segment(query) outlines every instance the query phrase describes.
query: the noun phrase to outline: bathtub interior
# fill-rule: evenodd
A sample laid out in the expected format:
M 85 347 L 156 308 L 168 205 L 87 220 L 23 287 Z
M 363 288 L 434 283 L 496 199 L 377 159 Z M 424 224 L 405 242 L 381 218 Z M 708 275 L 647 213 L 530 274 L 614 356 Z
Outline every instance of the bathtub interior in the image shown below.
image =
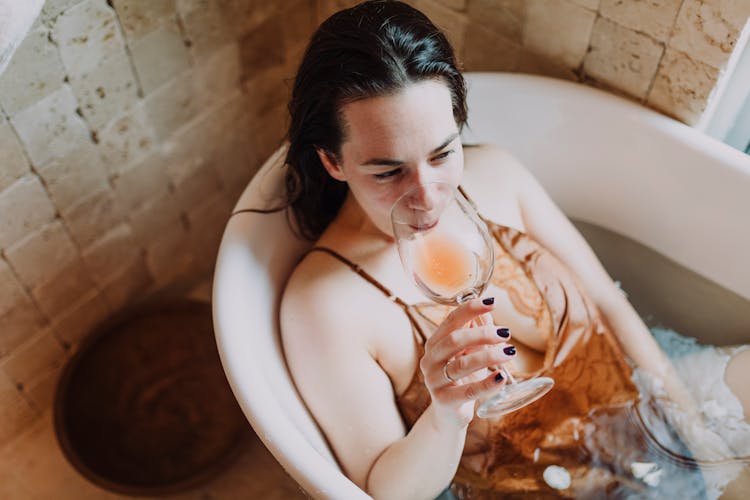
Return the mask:
M 608 250 L 626 248 L 611 235 L 620 235 L 670 258 L 658 262 L 659 269 L 671 264 L 708 284 L 708 289 L 726 293 L 715 297 L 731 297 L 746 308 L 750 294 L 750 267 L 738 267 L 750 251 L 750 235 L 738 213 L 750 214 L 750 202 L 740 195 L 750 191 L 750 168 L 747 161 L 711 144 L 705 145 L 706 137 L 631 103 L 594 90 L 544 78 L 513 75 L 468 74 L 471 129 L 464 134 L 465 142 L 493 142 L 507 147 L 533 171 L 568 215 L 575 219 L 586 236 L 600 234 L 594 250 L 608 252 L 616 262 L 634 253 Z M 243 213 L 233 216 L 227 224 L 215 270 L 213 297 L 215 331 L 224 369 L 240 405 L 260 438 L 293 478 L 313 497 L 367 498 L 365 494 L 342 473 L 325 440 L 299 396 L 288 373 L 278 335 L 278 306 L 283 287 L 296 262 L 310 244 L 296 239 L 288 226 L 284 211 L 269 214 Z M 282 149 L 270 158 L 239 199 L 236 210 L 279 206 Z M 648 299 L 658 303 L 669 302 L 671 292 Z M 712 244 L 700 244 L 705 234 Z
M 507 148 L 531 170 L 569 217 L 610 229 L 645 245 L 746 299 L 750 299 L 750 267 L 744 262 L 750 253 L 750 234 L 747 216 L 750 212 L 750 157 L 694 129 L 621 98 L 587 87 L 549 78 L 515 74 L 475 73 L 468 75 L 469 128 L 464 135 L 467 142 L 490 142 Z

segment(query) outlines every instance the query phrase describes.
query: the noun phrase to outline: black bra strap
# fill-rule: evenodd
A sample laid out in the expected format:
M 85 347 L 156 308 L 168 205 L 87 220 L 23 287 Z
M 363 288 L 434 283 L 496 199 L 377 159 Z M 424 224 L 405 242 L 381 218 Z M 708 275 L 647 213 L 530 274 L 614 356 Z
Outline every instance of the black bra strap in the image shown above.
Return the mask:
M 396 296 L 388 289 L 358 265 L 348 259 L 339 253 L 329 248 L 320 246 L 315 246 L 308 251 L 307 253 L 317 251 L 329 254 L 345 264 L 367 281 L 377 288 L 387 297 L 401 307 L 406 308 L 407 304 L 403 300 Z
M 394 294 L 360 266 L 337 252 L 329 248 L 321 246 L 316 246 L 310 249 L 308 253 L 317 251 L 328 254 L 332 256 L 349 267 L 353 271 L 355 272 L 368 282 L 380 290 L 387 298 L 395 303 L 403 309 L 414 329 L 416 333 L 424 343 L 426 338 L 421 327 L 412 314 L 407 303 Z

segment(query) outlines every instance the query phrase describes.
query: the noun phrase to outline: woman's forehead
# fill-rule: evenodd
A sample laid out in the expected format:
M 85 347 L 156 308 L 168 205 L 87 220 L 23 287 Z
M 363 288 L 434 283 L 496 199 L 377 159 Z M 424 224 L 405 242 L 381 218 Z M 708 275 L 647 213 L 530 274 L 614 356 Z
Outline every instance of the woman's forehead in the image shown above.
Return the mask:
M 444 84 L 436 81 L 424 81 L 409 86 L 392 95 L 372 97 L 345 104 L 342 108 L 342 117 L 344 121 L 344 147 L 365 155 L 378 152 L 385 148 L 398 150 L 402 147 L 421 142 L 427 145 L 437 141 L 432 147 L 436 147 L 444 138 L 456 130 L 450 91 Z

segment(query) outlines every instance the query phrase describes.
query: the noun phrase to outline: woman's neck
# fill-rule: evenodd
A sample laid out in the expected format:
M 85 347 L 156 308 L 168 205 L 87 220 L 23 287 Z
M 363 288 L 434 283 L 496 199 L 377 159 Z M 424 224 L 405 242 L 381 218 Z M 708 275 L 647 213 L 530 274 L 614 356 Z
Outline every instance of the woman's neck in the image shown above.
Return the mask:
M 334 222 L 339 228 L 346 232 L 350 232 L 355 234 L 359 237 L 370 239 L 375 239 L 390 243 L 394 242 L 393 238 L 389 235 L 385 233 L 373 223 L 369 216 L 366 214 L 350 191 L 349 191 L 339 212 Z

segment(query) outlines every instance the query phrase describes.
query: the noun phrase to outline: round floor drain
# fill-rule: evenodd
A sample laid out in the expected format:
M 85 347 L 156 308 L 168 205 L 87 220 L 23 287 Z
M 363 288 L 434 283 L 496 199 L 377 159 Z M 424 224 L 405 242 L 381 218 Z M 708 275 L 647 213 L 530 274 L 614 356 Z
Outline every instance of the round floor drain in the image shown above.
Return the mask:
M 61 377 L 55 405 L 55 426 L 59 441 L 67 457 L 80 472 L 96 484 L 116 492 L 138 495 L 163 494 L 184 490 L 206 480 L 224 468 L 239 451 L 250 429 L 231 392 L 222 370 L 214 339 L 210 305 L 198 302 L 154 306 L 129 314 L 90 336 L 65 369 Z

